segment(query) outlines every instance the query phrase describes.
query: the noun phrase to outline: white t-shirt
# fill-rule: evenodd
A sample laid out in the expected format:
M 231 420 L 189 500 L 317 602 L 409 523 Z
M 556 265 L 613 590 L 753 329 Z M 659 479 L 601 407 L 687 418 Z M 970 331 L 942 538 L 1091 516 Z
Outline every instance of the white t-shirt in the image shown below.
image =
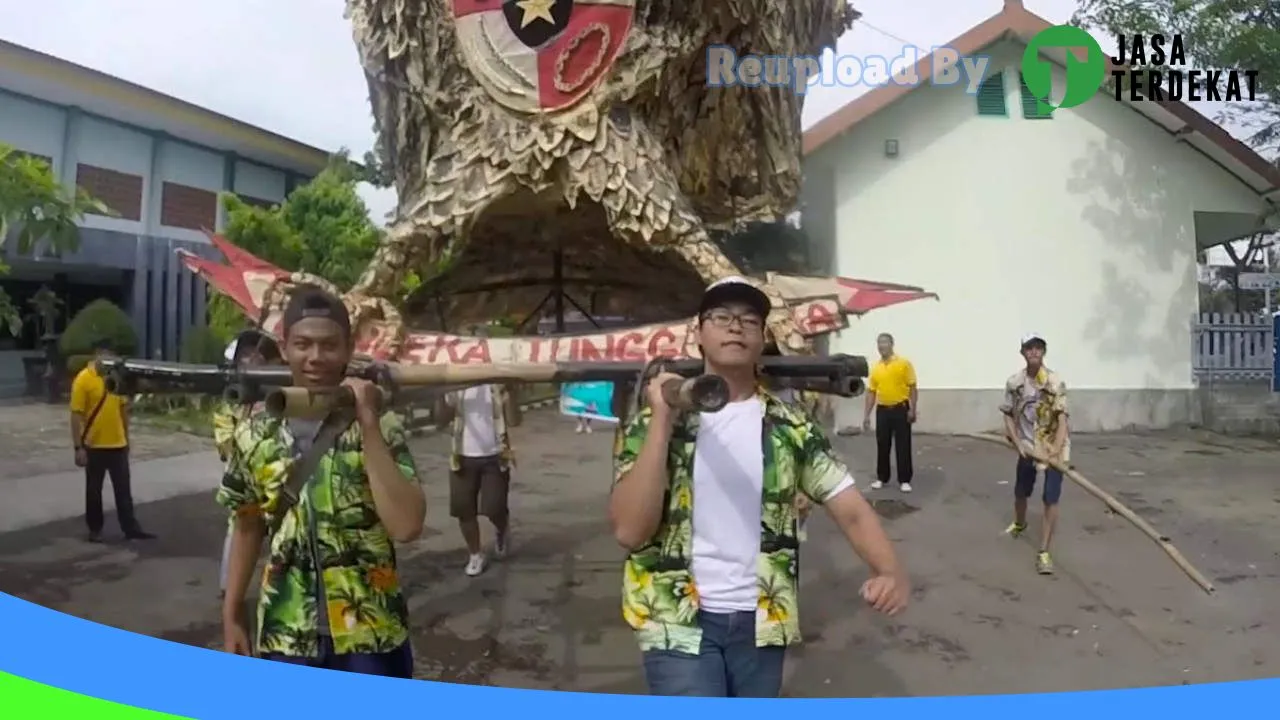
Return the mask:
M 764 406 L 758 398 L 728 404 L 720 412 L 700 414 L 693 469 L 693 526 L 692 571 L 698 591 L 701 609 L 715 613 L 755 611 L 758 602 L 757 565 L 760 548 L 764 451 L 761 443 Z M 853 477 L 846 476 L 821 503 L 854 485 Z
M 498 455 L 500 450 L 493 414 L 493 397 L 492 388 L 486 384 L 465 389 L 455 396 L 455 402 L 461 401 L 462 441 L 461 455 L 465 457 L 487 457 Z

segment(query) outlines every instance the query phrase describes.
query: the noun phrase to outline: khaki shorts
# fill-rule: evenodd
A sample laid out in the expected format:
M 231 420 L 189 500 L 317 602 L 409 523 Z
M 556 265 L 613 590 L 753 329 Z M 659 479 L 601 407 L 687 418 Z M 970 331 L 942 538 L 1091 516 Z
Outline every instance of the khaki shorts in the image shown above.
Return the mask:
M 504 519 L 508 513 L 508 498 L 510 482 L 509 472 L 502 469 L 500 456 L 483 457 L 459 457 L 460 469 L 450 473 L 450 512 L 452 517 L 469 521 L 481 514 L 492 520 Z

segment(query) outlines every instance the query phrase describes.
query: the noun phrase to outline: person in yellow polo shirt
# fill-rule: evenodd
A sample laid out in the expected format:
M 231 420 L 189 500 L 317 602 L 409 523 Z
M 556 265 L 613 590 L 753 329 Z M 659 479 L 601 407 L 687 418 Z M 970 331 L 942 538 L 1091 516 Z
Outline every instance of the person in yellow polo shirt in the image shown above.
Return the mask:
M 126 540 L 152 539 L 156 536 L 144 531 L 137 522 L 131 490 L 129 455 L 129 421 L 127 401 L 121 396 L 108 392 L 103 377 L 98 374 L 95 363 L 91 362 L 74 377 L 70 394 L 70 426 L 76 465 L 84 468 L 86 485 L 85 498 L 89 542 L 100 543 L 104 520 L 102 494 L 105 477 L 110 475 L 119 524 Z M 114 357 L 109 340 L 95 343 L 95 359 Z
M 912 491 L 913 464 L 912 459 L 912 426 L 915 422 L 918 396 L 916 372 L 910 361 L 895 353 L 893 336 L 883 332 L 877 339 L 877 348 L 881 359 L 870 369 L 863 425 L 864 430 L 870 430 L 872 413 L 874 409 L 877 441 L 877 480 L 871 484 L 871 489 L 880 489 L 890 481 L 890 451 L 896 450 L 897 473 L 901 491 L 907 493 Z

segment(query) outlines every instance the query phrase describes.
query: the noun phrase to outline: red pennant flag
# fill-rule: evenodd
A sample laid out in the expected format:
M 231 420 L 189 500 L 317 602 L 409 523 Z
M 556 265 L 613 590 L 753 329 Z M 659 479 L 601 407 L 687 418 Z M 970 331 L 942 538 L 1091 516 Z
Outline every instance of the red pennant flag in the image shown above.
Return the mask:
M 852 294 L 845 304 L 845 310 L 851 314 L 861 315 L 873 310 L 927 298 L 938 299 L 938 295 L 918 287 L 839 277 L 836 282 Z

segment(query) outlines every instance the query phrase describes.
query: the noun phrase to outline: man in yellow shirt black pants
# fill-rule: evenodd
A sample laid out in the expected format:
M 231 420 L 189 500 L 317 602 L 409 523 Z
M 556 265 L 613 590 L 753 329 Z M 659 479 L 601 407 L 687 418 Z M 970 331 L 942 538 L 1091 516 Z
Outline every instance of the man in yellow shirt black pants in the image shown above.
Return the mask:
M 884 333 L 877 337 L 877 347 L 881 358 L 870 371 L 867 389 L 863 428 L 870 431 L 871 415 L 874 408 L 877 440 L 877 480 L 871 484 L 871 489 L 879 489 L 890 481 L 890 450 L 896 450 L 897 473 L 901 491 L 907 493 L 912 491 L 911 481 L 913 476 L 912 449 L 912 426 L 915 422 L 918 396 L 916 374 L 910 361 L 896 354 L 892 335 Z
M 105 478 L 110 474 L 119 524 L 126 538 L 131 540 L 152 539 L 156 536 L 142 530 L 136 519 L 130 485 L 128 408 L 125 399 L 107 391 L 105 380 L 98 373 L 92 360 L 73 380 L 70 395 L 71 430 L 76 465 L 85 469 L 86 487 L 86 519 L 89 542 L 100 543 L 104 521 L 102 495 Z M 113 356 L 109 342 L 98 341 L 94 360 Z

